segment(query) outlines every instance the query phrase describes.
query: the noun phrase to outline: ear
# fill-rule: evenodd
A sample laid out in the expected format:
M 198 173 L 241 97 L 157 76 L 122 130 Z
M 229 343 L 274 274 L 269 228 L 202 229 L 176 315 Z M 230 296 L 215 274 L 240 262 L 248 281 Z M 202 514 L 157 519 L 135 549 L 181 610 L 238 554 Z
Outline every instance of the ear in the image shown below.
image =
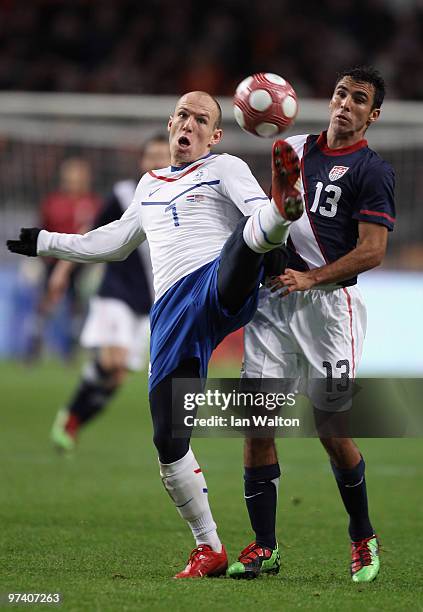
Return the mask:
M 171 115 L 170 114 L 167 127 L 168 131 L 170 131 L 172 124 L 173 120 L 173 116 Z
M 214 146 L 218 144 L 219 144 L 222 139 L 223 135 L 223 131 L 220 127 L 219 129 L 215 129 L 211 138 L 210 142 L 210 146 Z
M 370 113 L 368 118 L 367 125 L 369 125 L 375 122 L 379 119 L 381 113 L 381 109 L 379 108 L 374 108 Z

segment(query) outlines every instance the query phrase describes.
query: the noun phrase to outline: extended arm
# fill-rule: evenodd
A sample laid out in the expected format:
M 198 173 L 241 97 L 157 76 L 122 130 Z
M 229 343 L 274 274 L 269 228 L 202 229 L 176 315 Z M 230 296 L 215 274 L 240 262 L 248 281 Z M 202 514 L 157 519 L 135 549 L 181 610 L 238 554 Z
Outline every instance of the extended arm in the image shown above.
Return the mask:
M 31 248 L 26 248 L 25 240 L 29 239 L 27 231 L 32 231 L 30 238 L 34 241 L 34 230 L 22 230 L 20 241 L 8 241 L 8 246 L 11 251 L 27 255 L 53 256 L 57 258 L 81 263 L 90 262 L 117 261 L 125 259 L 146 238 L 140 222 L 138 205 L 134 202 L 120 219 L 82 235 L 78 234 L 64 234 L 42 230 L 35 237 L 35 253 L 33 244 Z
M 305 272 L 301 272 L 287 268 L 282 275 L 274 278 L 269 284 L 274 292 L 283 288 L 282 297 L 294 291 L 308 290 L 318 285 L 330 284 L 349 279 L 364 271 L 374 268 L 381 264 L 386 250 L 388 229 L 384 226 L 372 223 L 359 223 L 359 241 L 357 247 L 339 259 L 329 264 Z

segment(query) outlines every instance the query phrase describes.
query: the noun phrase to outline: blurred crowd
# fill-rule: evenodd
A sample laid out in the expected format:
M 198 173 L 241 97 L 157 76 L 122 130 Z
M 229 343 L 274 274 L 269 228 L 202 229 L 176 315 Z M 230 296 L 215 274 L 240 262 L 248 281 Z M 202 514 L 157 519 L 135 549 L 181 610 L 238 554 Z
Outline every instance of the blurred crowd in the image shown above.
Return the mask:
M 0 0 L 0 90 L 15 90 L 151 94 L 173 94 L 191 89 L 204 89 L 219 95 L 231 95 L 237 83 L 248 74 L 258 71 L 272 71 L 286 76 L 294 85 L 301 96 L 328 97 L 336 70 L 360 63 L 373 63 L 384 73 L 391 98 L 423 99 L 423 80 L 417 76 L 423 72 L 423 3 L 419 0 L 256 0 L 215 0 L 209 3 L 200 3 L 193 0 L 146 0 L 140 3 L 133 0 L 33 0 Z

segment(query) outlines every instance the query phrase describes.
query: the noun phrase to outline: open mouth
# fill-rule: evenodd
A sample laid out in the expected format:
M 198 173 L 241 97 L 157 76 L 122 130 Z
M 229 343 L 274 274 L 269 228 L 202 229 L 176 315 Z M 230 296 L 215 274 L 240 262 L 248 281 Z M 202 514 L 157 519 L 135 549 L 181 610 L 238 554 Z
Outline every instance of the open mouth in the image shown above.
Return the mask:
M 181 136 L 178 140 L 179 147 L 180 146 L 184 148 L 185 147 L 189 147 L 191 143 L 189 139 L 185 136 Z
M 342 115 L 338 115 L 337 117 L 339 121 L 340 120 L 344 122 L 349 122 L 349 119 L 346 117 Z

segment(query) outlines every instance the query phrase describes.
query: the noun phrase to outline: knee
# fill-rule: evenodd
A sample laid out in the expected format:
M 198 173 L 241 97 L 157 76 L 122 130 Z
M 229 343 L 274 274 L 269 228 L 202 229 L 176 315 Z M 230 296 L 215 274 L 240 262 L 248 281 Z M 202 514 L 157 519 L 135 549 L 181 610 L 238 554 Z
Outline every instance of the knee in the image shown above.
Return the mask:
M 110 387 L 113 388 L 120 386 L 124 381 L 127 376 L 128 371 L 127 368 L 127 363 L 128 353 L 127 349 L 119 347 L 103 347 L 98 354 L 98 363 L 105 379 Z
M 320 438 L 320 440 L 331 460 L 336 465 L 341 467 L 347 465 L 354 465 L 360 461 L 361 457 L 360 452 L 351 438 L 338 438 L 332 437 L 330 438 Z
M 272 464 L 277 462 L 277 452 L 274 438 L 246 438 L 244 444 L 244 462 L 246 467 L 255 467 Z
M 119 388 L 123 383 L 127 375 L 126 369 L 122 368 L 111 368 L 113 369 L 103 370 L 104 374 L 103 379 L 104 386 L 110 390 Z
M 159 425 L 155 424 L 154 429 L 153 438 L 153 442 L 160 456 L 168 453 L 170 449 L 172 440 L 171 433 L 166 426 Z
M 117 388 L 118 387 L 122 385 L 126 378 L 128 373 L 126 367 L 117 367 L 110 371 L 109 374 L 109 379 L 112 386 Z
M 119 369 L 122 370 L 127 367 L 128 357 L 128 349 L 123 347 L 117 346 L 106 346 L 100 348 L 97 353 L 98 359 L 104 369 L 111 370 L 115 370 Z
M 180 459 L 185 456 L 189 449 L 189 439 L 183 439 L 172 438 L 172 430 L 166 425 L 164 426 L 154 426 L 153 442 L 157 450 L 160 462 L 166 464 L 172 463 Z
M 115 391 L 122 383 L 124 379 L 124 373 L 118 369 L 104 367 L 103 363 L 99 360 L 95 360 L 86 364 L 83 371 L 83 377 L 86 381 L 96 385 L 99 389 L 103 389 L 107 392 Z

